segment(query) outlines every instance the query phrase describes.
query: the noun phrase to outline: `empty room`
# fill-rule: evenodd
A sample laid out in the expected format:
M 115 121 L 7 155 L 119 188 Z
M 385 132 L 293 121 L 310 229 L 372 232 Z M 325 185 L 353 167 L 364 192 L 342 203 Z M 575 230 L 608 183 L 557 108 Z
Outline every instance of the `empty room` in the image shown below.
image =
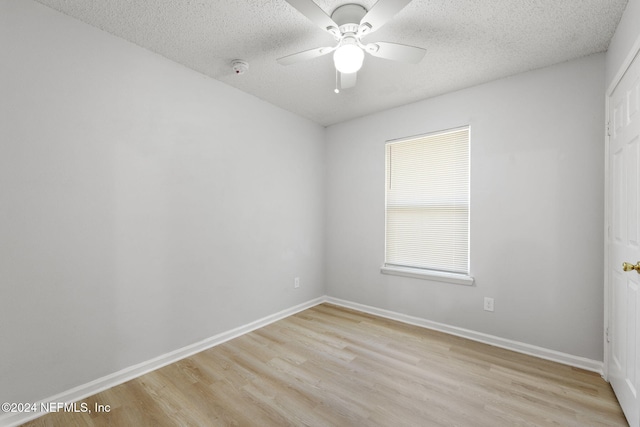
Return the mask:
M 0 426 L 640 426 L 640 58 L 640 0 L 530 0 L 526 1 L 422 0 L 0 0 Z

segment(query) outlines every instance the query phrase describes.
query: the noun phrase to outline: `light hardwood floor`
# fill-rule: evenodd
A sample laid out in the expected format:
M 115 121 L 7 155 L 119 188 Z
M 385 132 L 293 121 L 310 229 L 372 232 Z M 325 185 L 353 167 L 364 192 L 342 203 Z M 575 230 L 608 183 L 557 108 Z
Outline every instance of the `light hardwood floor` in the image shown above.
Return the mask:
M 91 410 L 97 405 L 111 405 L 110 413 L 50 413 L 25 425 L 33 426 L 386 426 L 623 426 L 627 424 L 609 385 L 597 374 L 417 327 L 327 304 L 322 304 L 83 400 Z

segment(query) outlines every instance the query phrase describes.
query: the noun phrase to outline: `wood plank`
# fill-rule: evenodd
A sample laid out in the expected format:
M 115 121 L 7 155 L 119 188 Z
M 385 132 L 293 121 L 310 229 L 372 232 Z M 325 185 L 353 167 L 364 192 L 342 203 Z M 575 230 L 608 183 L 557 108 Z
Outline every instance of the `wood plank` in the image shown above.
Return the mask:
M 304 425 L 311 426 L 514 426 L 623 426 L 627 424 L 609 385 L 597 374 L 419 327 L 328 304 L 322 304 L 85 399 L 91 409 L 97 404 L 111 406 L 109 413 L 51 413 L 24 425 L 31 427 L 58 426 L 260 426 Z

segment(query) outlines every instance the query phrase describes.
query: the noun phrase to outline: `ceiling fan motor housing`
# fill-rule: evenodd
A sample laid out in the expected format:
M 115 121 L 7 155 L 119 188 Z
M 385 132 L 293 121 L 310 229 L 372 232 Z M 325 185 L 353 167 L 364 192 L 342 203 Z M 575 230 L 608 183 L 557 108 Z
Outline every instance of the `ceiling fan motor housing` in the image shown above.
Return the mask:
M 366 15 L 367 11 L 363 6 L 356 4 L 346 4 L 335 9 L 330 17 L 339 27 L 342 34 L 351 33 L 358 33 L 359 24 L 363 17 Z

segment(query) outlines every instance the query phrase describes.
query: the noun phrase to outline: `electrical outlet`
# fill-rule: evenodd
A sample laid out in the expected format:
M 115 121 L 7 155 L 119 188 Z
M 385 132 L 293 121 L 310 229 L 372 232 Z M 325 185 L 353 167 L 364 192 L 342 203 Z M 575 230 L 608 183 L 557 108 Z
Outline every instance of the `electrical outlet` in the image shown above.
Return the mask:
M 294 288 L 299 288 L 300 286 L 300 279 L 299 277 L 295 277 L 294 280 Z
M 493 312 L 494 310 L 494 299 L 489 297 L 485 297 L 484 300 L 484 310 L 486 311 Z

